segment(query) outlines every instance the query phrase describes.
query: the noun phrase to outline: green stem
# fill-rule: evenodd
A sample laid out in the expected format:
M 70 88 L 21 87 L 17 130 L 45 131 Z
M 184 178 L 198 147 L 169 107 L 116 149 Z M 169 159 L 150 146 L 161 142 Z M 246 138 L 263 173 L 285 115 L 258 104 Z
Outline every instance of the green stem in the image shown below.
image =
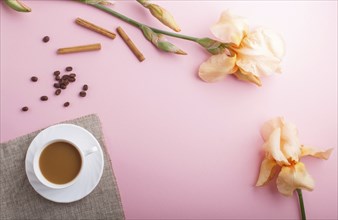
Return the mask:
M 108 13 L 130 24 L 138 28 L 141 28 L 141 26 L 146 26 L 153 30 L 154 32 L 163 34 L 165 35 L 183 39 L 195 42 L 198 42 L 196 41 L 200 39 L 198 38 L 179 34 L 162 30 L 155 28 L 149 26 L 136 21 L 117 12 L 109 8 L 99 4 L 89 4 L 92 6 Z M 81 0 L 79 1 L 83 2 Z
M 299 199 L 299 201 L 301 212 L 302 220 L 306 220 L 306 215 L 304 205 L 302 193 L 301 189 L 296 189 Z

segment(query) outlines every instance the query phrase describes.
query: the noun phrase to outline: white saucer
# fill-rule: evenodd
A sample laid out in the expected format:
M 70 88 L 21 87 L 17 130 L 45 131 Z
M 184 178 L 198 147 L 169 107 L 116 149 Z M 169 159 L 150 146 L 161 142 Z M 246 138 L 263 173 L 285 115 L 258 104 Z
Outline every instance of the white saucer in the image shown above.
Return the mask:
M 45 198 L 54 202 L 65 203 L 73 202 L 81 199 L 89 194 L 98 184 L 102 175 L 104 164 L 103 153 L 100 145 L 96 139 L 90 132 L 83 128 L 72 124 L 59 124 L 47 128 L 40 132 L 32 141 L 27 151 L 25 165 L 28 179 L 35 191 Z M 34 153 L 44 146 L 44 144 L 53 139 L 62 139 L 62 138 L 70 140 L 75 144 L 83 148 L 90 148 L 93 146 L 97 146 L 98 150 L 87 157 L 84 164 L 83 171 L 80 175 L 78 180 L 72 185 L 66 188 L 60 189 L 52 189 L 45 186 L 39 181 L 34 173 L 33 164 Z

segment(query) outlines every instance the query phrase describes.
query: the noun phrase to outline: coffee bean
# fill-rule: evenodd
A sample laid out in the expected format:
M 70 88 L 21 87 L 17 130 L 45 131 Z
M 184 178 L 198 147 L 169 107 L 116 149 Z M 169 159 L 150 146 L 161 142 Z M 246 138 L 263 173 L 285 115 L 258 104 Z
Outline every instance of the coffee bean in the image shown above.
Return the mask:
M 76 76 L 76 74 L 74 73 L 72 73 L 68 76 L 75 78 Z
M 86 96 L 86 92 L 84 91 L 82 91 L 78 94 L 82 97 L 85 97 Z
M 60 84 L 58 83 L 54 83 L 54 88 L 60 88 Z
M 68 68 L 67 66 L 65 70 L 68 72 L 72 71 L 74 69 L 70 66 L 68 66 Z
M 46 37 L 43 37 L 42 41 L 43 39 L 43 42 L 47 43 L 50 39 L 49 36 L 44 36 Z
M 69 82 L 68 78 L 64 78 L 60 80 L 59 83 L 62 84 L 68 85 L 69 83 Z
M 68 80 L 70 81 L 68 82 L 75 82 L 76 79 L 72 77 L 71 76 Z
M 31 79 L 31 81 L 36 82 L 38 81 L 38 77 L 34 76 L 32 76 Z
M 61 78 L 58 74 L 56 77 L 55 75 L 55 80 L 60 80 Z
M 60 95 L 61 91 L 61 89 L 57 89 L 55 92 L 55 95 Z
M 83 85 L 83 89 L 82 87 L 83 91 L 87 91 L 88 89 L 88 85 L 87 84 Z
M 48 99 L 48 97 L 46 96 L 42 96 L 41 95 L 40 100 L 45 101 L 49 100 Z
M 26 106 L 24 108 L 23 106 L 21 110 L 24 111 L 28 111 L 29 108 Z
M 67 86 L 66 85 L 62 83 L 61 85 L 60 83 L 60 88 L 62 89 L 66 89 Z
M 65 102 L 63 106 L 66 107 L 67 107 L 71 104 L 69 102 Z
M 56 76 L 60 75 L 60 71 L 54 71 L 54 76 Z
M 68 75 L 64 75 L 60 78 L 63 80 L 67 79 L 69 76 Z

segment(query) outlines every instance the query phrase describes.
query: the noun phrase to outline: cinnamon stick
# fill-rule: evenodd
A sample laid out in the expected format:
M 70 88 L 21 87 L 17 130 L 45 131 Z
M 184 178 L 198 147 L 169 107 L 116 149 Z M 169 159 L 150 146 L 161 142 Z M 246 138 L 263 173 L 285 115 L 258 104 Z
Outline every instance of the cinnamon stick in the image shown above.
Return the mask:
M 141 61 L 145 60 L 145 58 L 144 56 L 139 50 L 129 37 L 121 27 L 119 27 L 118 26 L 117 31 L 124 41 L 140 62 L 143 62 Z
M 79 52 L 91 51 L 96 50 L 100 50 L 101 48 L 101 44 L 99 43 L 94 44 L 85 45 L 70 47 L 62 48 L 58 49 L 57 52 L 59 54 L 63 54 Z
M 116 36 L 116 34 L 111 32 L 110 31 L 98 26 L 83 19 L 79 18 L 78 17 L 75 21 L 77 24 L 88 29 L 103 35 L 112 39 L 114 39 Z

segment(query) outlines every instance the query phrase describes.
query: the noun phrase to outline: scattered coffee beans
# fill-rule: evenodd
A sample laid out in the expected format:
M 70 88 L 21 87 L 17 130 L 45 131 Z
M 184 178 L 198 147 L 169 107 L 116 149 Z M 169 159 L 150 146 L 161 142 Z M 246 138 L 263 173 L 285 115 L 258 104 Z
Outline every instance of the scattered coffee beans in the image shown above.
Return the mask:
M 48 97 L 46 96 L 41 96 L 40 99 L 42 101 L 47 101 L 48 99 Z
M 62 89 L 66 89 L 66 85 L 64 84 L 60 84 L 60 88 Z
M 54 77 L 56 82 L 52 86 L 56 89 L 54 93 L 57 96 L 61 94 L 62 90 L 66 89 L 68 85 L 76 81 L 76 74 L 72 73 L 61 75 L 61 71 L 57 70 L 53 72 Z M 88 86 L 89 85 L 85 84 L 82 86 L 82 90 L 79 94 L 80 97 L 84 97 L 87 95 L 86 91 L 88 90 Z M 30 81 L 36 82 L 39 80 L 37 76 L 32 76 Z M 70 72 L 74 69 L 70 66 L 67 66 L 65 69 L 66 72 Z M 40 99 L 42 101 L 46 101 L 49 99 L 48 96 L 41 96 Z M 30 109 L 26 106 L 25 106 L 20 109 L 25 112 L 29 110 Z M 66 107 L 70 106 L 70 102 L 66 101 L 68 102 L 64 102 L 63 106 Z M 46 36 L 43 39 L 44 42 L 48 42 L 50 37 Z
M 78 94 L 82 97 L 85 97 L 86 96 L 86 92 L 84 91 L 82 91 Z
M 61 89 L 57 89 L 55 92 L 55 95 L 60 95 L 61 91 Z
M 58 83 L 54 83 L 53 87 L 54 85 L 54 88 L 58 88 L 56 89 L 60 88 L 60 84 Z
M 38 81 L 38 77 L 34 76 L 32 76 L 31 79 L 32 82 L 37 82 Z
M 68 72 L 72 71 L 74 69 L 70 66 L 68 66 L 68 68 L 67 66 L 65 70 Z
M 47 43 L 50 39 L 50 37 L 48 36 L 44 36 L 46 37 L 43 37 L 42 41 L 43 39 L 43 42 Z

